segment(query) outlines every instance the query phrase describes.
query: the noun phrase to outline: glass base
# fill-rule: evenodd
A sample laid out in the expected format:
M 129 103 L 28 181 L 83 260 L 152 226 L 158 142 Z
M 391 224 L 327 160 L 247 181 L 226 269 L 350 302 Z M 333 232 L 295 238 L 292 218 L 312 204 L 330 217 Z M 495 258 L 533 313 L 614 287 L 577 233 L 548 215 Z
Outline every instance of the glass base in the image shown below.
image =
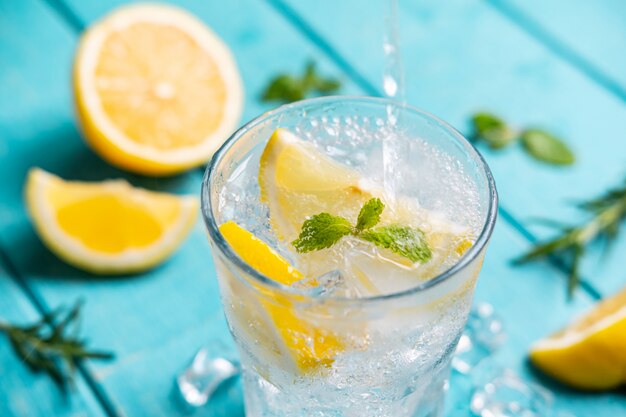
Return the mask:
M 432 371 L 393 387 L 370 387 L 367 392 L 354 387 L 337 387 L 324 382 L 321 378 L 313 381 L 295 381 L 291 385 L 281 389 L 253 371 L 244 369 L 243 378 L 246 417 L 443 417 L 445 393 L 450 369 L 449 363 L 442 364 Z

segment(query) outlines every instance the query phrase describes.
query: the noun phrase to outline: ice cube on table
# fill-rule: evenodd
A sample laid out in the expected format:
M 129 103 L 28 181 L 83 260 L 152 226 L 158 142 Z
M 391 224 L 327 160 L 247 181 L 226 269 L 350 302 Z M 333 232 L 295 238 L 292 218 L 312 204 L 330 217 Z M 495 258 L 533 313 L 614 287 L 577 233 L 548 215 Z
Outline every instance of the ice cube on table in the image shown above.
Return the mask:
M 187 406 L 198 407 L 203 406 L 209 401 L 220 385 L 238 375 L 241 371 L 239 361 L 228 347 L 218 341 L 213 341 L 212 343 L 200 349 L 194 357 L 190 365 L 177 376 L 176 381 L 177 388 L 181 398 Z
M 490 356 L 503 344 L 506 338 L 506 334 L 502 320 L 495 312 L 492 306 L 488 303 L 480 302 L 475 305 L 470 312 L 465 329 L 459 341 L 453 361 L 453 368 L 460 373 L 467 374 L 473 370 L 481 361 Z
M 481 386 L 476 389 L 471 399 L 470 409 L 474 415 L 482 417 L 548 417 L 553 416 L 554 410 L 552 409 L 553 397 L 548 390 L 536 384 L 522 380 L 509 370 L 505 370 Z

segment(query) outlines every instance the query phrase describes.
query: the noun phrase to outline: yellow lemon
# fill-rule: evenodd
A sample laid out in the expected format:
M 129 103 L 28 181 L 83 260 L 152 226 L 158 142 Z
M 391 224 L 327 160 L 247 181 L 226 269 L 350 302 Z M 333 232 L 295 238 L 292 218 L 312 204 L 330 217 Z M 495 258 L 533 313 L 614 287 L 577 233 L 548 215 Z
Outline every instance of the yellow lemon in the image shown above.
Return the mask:
M 382 187 L 364 179 L 359 172 L 336 161 L 316 149 L 314 145 L 305 141 L 286 129 L 279 128 L 271 136 L 261 157 L 258 179 L 261 191 L 261 200 L 269 206 L 270 223 L 277 236 L 288 243 L 297 238 L 306 217 L 323 212 L 348 218 L 354 225 L 361 206 L 374 196 L 385 200 Z M 440 272 L 443 265 L 459 258 L 472 246 L 472 240 L 462 228 L 453 228 L 451 224 L 437 219 L 418 206 L 416 200 L 400 196 L 391 207 L 386 207 L 381 217 L 381 224 L 396 223 L 414 225 L 423 229 L 434 252 L 433 259 L 416 271 L 408 273 L 412 278 L 406 281 L 407 285 L 419 277 L 426 279 L 432 278 Z M 329 254 L 326 250 L 301 254 L 299 266 L 306 276 L 317 276 L 337 268 L 343 268 L 344 255 L 339 253 Z M 363 295 L 381 294 L 367 274 L 359 270 L 359 265 L 354 265 L 353 283 Z M 386 250 L 385 256 L 406 267 L 411 267 L 413 263 Z M 382 268 L 389 268 L 390 264 L 373 258 L 372 263 Z M 389 274 L 383 269 L 381 277 Z
M 73 84 L 77 113 L 86 139 L 95 151 L 112 164 L 133 172 L 154 175 L 172 174 L 205 163 L 235 128 L 241 113 L 243 100 L 242 85 L 236 64 L 227 46 L 204 24 L 186 12 L 174 7 L 149 4 L 122 7 L 92 26 L 83 36 L 75 56 Z
M 182 197 L 135 188 L 123 180 L 107 181 L 96 183 L 66 181 L 37 168 L 29 172 L 25 190 L 27 206 L 36 230 L 43 241 L 54 253 L 70 264 L 93 273 L 106 274 L 115 274 L 141 271 L 154 266 L 165 259 L 176 249 L 192 228 L 197 217 L 198 201 L 193 197 Z
M 304 317 L 299 317 L 290 300 L 285 296 L 268 291 L 262 291 L 261 303 L 271 319 L 279 336 L 301 371 L 309 371 L 332 364 L 336 354 L 344 349 L 344 345 L 340 338 L 329 330 L 323 329 L 310 323 Z M 227 242 L 242 259 L 260 273 L 284 285 L 290 285 L 303 278 L 302 274 L 291 266 L 282 256 L 264 242 L 234 222 L 230 221 L 219 226 L 220 231 Z
M 538 342 L 531 348 L 530 357 L 533 364 L 546 373 L 566 384 L 580 389 L 601 390 L 614 388 L 626 382 L 626 289 L 616 295 L 598 303 L 596 307 L 563 330 Z
M 356 172 L 342 165 L 316 150 L 314 146 L 302 140 L 288 130 L 278 128 L 272 135 L 264 150 L 260 160 L 259 179 L 262 201 L 270 207 L 270 220 L 276 234 L 287 242 L 296 238 L 305 219 L 309 216 L 323 212 L 355 219 L 362 204 L 372 197 L 371 193 L 364 189 Z

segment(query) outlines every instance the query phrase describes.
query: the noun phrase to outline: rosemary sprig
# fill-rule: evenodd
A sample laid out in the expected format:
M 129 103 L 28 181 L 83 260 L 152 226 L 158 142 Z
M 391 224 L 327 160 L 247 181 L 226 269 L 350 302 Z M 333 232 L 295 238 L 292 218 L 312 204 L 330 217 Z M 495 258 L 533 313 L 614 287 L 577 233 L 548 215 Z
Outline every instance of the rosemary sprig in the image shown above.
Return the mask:
M 514 261 L 519 264 L 538 259 L 546 256 L 557 255 L 563 256 L 569 268 L 568 293 L 570 297 L 580 281 L 579 270 L 580 262 L 584 256 L 588 245 L 597 240 L 603 240 L 609 245 L 618 234 L 620 225 L 626 218 L 626 182 L 621 188 L 616 188 L 597 198 L 578 205 L 579 208 L 591 214 L 591 218 L 587 222 L 577 226 L 556 226 L 563 232 L 554 239 L 538 244 L 526 254 Z
M 76 361 L 80 359 L 112 359 L 114 355 L 108 352 L 87 349 L 85 340 L 78 337 L 82 301 L 77 301 L 71 309 L 61 307 L 46 315 L 39 321 L 29 325 L 19 326 L 0 321 L 0 332 L 5 333 L 18 357 L 34 372 L 46 372 L 62 391 L 66 393 L 68 385 L 73 385 L 76 366 Z

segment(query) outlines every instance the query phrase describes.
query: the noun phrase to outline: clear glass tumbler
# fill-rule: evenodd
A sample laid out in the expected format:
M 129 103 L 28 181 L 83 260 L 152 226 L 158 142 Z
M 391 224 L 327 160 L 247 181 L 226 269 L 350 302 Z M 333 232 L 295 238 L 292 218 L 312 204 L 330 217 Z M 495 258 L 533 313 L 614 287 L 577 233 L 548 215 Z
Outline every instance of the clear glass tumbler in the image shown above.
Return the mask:
M 249 417 L 315 416 L 320 417 L 433 417 L 442 415 L 445 386 L 449 375 L 451 360 L 471 307 L 475 284 L 496 219 L 497 195 L 493 178 L 484 160 L 461 134 L 438 118 L 408 106 L 398 106 L 385 99 L 358 97 L 327 97 L 293 103 L 261 115 L 235 132 L 215 155 L 206 173 L 202 187 L 202 211 L 208 230 L 226 317 L 241 357 L 246 412 Z M 420 206 L 476 231 L 473 243 L 453 265 L 448 265 L 429 280 L 416 280 L 415 285 L 388 293 L 356 298 L 335 295 L 330 287 L 325 291 L 314 291 L 278 283 L 247 264 L 227 243 L 219 228 L 222 223 L 233 220 L 281 251 L 280 246 L 269 225 L 267 206 L 261 202 L 257 176 L 261 154 L 272 133 L 277 128 L 289 129 L 327 155 L 363 174 L 381 170 L 383 136 L 395 133 L 404 142 L 396 153 L 398 170 L 405 170 L 395 191 L 418 201 Z

